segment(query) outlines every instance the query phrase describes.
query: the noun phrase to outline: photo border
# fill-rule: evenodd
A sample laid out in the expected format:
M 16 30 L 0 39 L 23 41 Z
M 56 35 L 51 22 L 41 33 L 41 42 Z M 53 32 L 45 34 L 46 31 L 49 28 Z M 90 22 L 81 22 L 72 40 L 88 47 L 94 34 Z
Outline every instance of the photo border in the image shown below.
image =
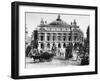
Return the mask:
M 98 72 L 98 70 L 97 59 L 98 61 L 97 56 L 98 56 L 97 53 L 98 49 L 97 47 L 98 43 L 97 39 L 98 40 L 97 36 L 98 38 L 97 29 L 98 29 L 97 26 L 98 23 L 97 18 L 98 8 L 95 6 L 88 6 L 74 5 L 56 4 L 43 3 L 39 3 L 23 2 L 12 2 L 11 7 L 11 26 L 12 24 L 11 33 L 11 48 L 12 46 L 11 53 L 11 78 L 16 79 L 21 79 L 32 78 L 36 78 L 51 77 L 66 76 L 82 75 L 97 74 Z M 19 6 L 22 6 L 20 5 L 27 6 L 35 6 L 50 7 L 63 8 L 67 8 L 80 9 L 84 9 L 95 10 L 95 71 L 83 72 L 67 73 L 51 74 L 35 75 L 29 75 L 23 76 L 19 76 Z

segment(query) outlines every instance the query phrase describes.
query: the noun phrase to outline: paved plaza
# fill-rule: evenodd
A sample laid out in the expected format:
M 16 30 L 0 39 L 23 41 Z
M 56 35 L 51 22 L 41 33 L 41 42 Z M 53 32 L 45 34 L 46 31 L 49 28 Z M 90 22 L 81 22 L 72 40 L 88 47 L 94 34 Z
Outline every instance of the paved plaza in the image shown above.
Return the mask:
M 73 59 L 66 60 L 62 57 L 58 57 L 56 56 L 50 61 L 39 62 L 39 60 L 35 60 L 37 61 L 35 63 L 34 60 L 32 58 L 26 57 L 26 68 L 37 68 L 50 67 L 57 67 L 61 66 L 59 67 L 66 66 L 79 66 L 80 65 L 80 61 L 78 60 L 71 60 Z

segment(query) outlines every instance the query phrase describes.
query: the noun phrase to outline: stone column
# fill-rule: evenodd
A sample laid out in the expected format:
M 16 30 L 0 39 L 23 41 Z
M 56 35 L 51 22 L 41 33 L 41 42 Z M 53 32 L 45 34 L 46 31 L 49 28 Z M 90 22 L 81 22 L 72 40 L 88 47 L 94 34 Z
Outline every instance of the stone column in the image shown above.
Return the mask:
M 47 48 L 47 43 L 44 42 L 44 49 L 46 52 Z
M 74 35 L 72 31 L 72 44 L 74 41 Z
M 56 33 L 56 41 L 58 41 L 58 33 Z
M 53 45 L 50 41 L 50 50 L 52 50 L 52 45 Z
M 45 40 L 43 41 L 47 41 L 47 33 L 45 31 Z
M 53 40 L 53 33 L 51 33 L 50 38 L 52 42 Z

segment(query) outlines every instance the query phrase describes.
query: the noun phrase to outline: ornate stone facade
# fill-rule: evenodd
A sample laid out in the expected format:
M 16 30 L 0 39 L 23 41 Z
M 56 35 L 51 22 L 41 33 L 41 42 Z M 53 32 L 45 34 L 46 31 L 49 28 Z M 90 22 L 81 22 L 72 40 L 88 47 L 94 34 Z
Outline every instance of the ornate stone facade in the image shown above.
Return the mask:
M 74 45 L 76 43 L 82 43 L 83 45 L 84 37 L 83 33 L 79 28 L 79 26 L 77 26 L 77 23 L 74 19 L 73 23 L 72 21 L 70 25 L 68 24 L 60 18 L 60 15 L 58 15 L 58 18 L 54 21 L 48 24 L 47 25 L 47 21 L 43 21 L 43 19 L 41 19 L 40 26 L 39 24 L 37 28 L 38 34 L 38 49 L 43 50 L 47 50 L 45 51 L 50 50 L 51 50 L 54 45 L 56 48 L 62 48 L 62 49 L 66 47 L 69 43 L 72 43 Z M 33 38 L 32 40 L 34 40 Z

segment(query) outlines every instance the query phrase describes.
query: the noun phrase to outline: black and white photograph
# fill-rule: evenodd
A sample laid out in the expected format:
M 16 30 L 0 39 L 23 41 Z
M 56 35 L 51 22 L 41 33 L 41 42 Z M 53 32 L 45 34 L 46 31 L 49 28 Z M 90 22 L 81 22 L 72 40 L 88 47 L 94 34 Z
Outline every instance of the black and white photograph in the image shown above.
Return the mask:
M 90 6 L 68 5 L 55 4 L 37 3 L 18 2 L 14 2 L 13 4 L 12 2 L 12 58 L 12 78 L 37 78 L 46 77 L 65 76 L 78 75 L 93 74 L 97 74 L 97 23 L 97 7 Z
M 60 67 L 64 66 L 66 67 L 81 66 L 85 65 L 88 66 L 89 64 L 89 44 L 90 40 L 89 42 L 90 17 L 89 15 L 79 14 L 66 14 L 54 13 L 56 14 L 48 13 L 44 13 L 40 12 L 34 13 L 36 12 L 25 12 L 25 58 L 25 68 L 34 68 L 51 67 Z

